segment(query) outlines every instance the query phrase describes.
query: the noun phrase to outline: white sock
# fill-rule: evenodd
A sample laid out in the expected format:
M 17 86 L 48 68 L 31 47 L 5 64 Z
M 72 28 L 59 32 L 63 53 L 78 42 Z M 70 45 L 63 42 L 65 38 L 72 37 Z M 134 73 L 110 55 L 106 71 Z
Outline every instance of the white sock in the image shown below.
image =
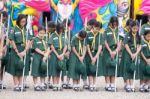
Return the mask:
M 150 86 L 146 85 L 145 84 L 144 89 L 148 89 L 148 87 Z
M 130 88 L 133 89 L 134 88 L 133 85 L 130 85 Z
M 131 86 L 130 85 L 126 85 L 126 88 L 131 88 Z
M 0 84 L 4 83 L 2 82 L 4 81 L 0 80 Z
M 115 87 L 115 86 L 112 82 L 111 85 L 110 83 L 111 87 Z
M 41 87 L 45 86 L 45 84 L 43 83 L 41 83 Z
M 142 88 L 146 85 L 144 84 L 142 84 L 141 83 L 140 88 Z
M 110 84 L 108 83 L 106 83 L 106 88 L 110 87 Z
M 36 87 L 40 85 L 38 83 L 33 86 Z

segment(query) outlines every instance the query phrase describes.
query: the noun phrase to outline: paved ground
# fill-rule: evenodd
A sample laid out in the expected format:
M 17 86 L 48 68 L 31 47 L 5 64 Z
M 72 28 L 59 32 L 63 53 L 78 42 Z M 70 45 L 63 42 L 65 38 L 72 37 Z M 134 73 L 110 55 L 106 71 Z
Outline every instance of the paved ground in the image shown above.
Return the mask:
M 27 91 L 27 92 L 20 93 L 22 92 L 16 92 L 12 91 L 13 89 L 13 84 L 12 77 L 8 74 L 6 74 L 5 77 L 5 84 L 7 85 L 7 89 L 0 92 L 0 99 L 150 99 L 150 93 L 142 93 L 138 92 L 132 93 L 126 93 L 123 89 L 123 80 L 120 78 L 117 79 L 117 86 L 119 91 L 115 93 L 108 92 L 104 91 L 104 87 L 105 85 L 103 76 L 98 79 L 98 83 L 97 86 L 99 87 L 99 91 L 97 92 L 91 92 L 84 90 L 86 91 L 80 92 L 75 92 L 71 90 L 64 90 L 61 92 L 53 92 L 52 90 L 48 90 L 45 92 L 34 92 L 33 89 L 33 85 L 32 78 L 30 77 L 28 77 L 27 81 L 30 87 Z M 139 82 L 140 81 L 136 81 L 136 88 L 138 91 Z

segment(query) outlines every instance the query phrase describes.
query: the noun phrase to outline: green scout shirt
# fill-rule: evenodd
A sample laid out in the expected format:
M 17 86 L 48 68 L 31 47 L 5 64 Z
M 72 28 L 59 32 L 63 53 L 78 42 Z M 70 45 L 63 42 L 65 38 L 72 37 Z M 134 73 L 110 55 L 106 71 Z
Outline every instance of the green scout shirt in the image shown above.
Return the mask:
M 107 28 L 104 33 L 104 41 L 107 41 L 107 42 L 109 46 L 111 49 L 115 49 L 117 46 L 116 44 L 117 44 L 118 37 L 119 35 L 118 35 L 118 29 L 115 30 L 114 33 L 115 33 L 115 36 L 114 35 L 112 29 L 110 27 Z M 120 40 L 120 37 L 119 37 L 119 40 Z M 116 37 L 116 38 L 115 37 Z
M 145 24 L 144 24 L 141 29 L 140 35 L 143 35 L 146 30 L 150 30 L 150 23 L 149 22 Z
M 74 47 L 76 47 L 74 48 L 78 51 L 77 52 L 82 54 L 81 51 L 81 49 L 83 53 L 83 45 L 87 46 L 85 45 L 87 45 L 87 40 L 86 39 L 82 40 L 79 40 L 76 34 L 75 37 L 74 35 L 71 42 L 71 46 Z M 81 48 L 79 52 L 79 49 L 79 42 L 81 42 Z
M 66 44 L 67 46 L 68 42 L 66 38 L 65 40 L 65 35 L 63 34 L 58 35 L 57 33 L 53 33 L 50 38 L 48 42 L 49 45 L 53 45 L 56 50 L 59 50 L 57 49 L 62 50 L 65 46 Z
M 92 51 L 95 51 L 96 50 L 97 51 L 98 49 L 98 46 L 103 44 L 103 38 L 102 38 L 102 34 L 101 33 L 98 33 L 96 36 L 95 39 L 94 39 L 94 34 L 92 32 L 87 33 L 87 43 L 90 46 L 90 48 Z M 94 40 L 95 40 L 95 41 Z M 99 44 L 100 43 L 100 44 Z
M 45 38 L 43 39 L 38 38 L 40 37 L 36 37 L 35 39 L 34 37 L 33 44 L 33 49 L 36 49 L 37 48 L 41 50 L 42 51 L 48 50 L 47 49 L 48 46 Z
M 140 40 L 138 43 L 138 38 L 136 37 L 136 47 L 134 42 L 134 37 L 132 37 L 128 34 L 130 33 L 128 33 L 125 38 L 124 40 L 124 44 L 128 44 L 129 47 L 132 52 L 136 52 L 137 49 L 136 48 L 137 45 L 140 45 L 141 44 Z
M 10 40 L 12 40 L 17 44 L 24 44 L 26 39 L 29 40 L 33 39 L 32 38 L 28 32 L 28 38 L 27 35 L 26 29 L 23 29 L 23 34 L 21 31 L 16 25 L 15 27 L 11 29 L 9 37 Z
M 142 44 L 142 49 L 141 50 L 146 58 L 150 58 L 150 48 L 149 48 L 147 43 L 143 40 L 142 41 L 141 46 Z

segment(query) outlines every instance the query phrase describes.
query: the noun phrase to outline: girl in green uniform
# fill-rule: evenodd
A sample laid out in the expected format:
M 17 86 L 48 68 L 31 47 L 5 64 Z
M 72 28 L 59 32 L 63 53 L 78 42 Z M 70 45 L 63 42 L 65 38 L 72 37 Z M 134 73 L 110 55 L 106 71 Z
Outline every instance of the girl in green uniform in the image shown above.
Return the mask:
M 0 69 L 0 89 L 6 89 L 6 87 L 3 83 L 3 78 L 4 74 L 3 76 L 4 72 L 5 72 L 7 67 L 6 68 L 8 61 L 8 53 L 6 43 L 7 36 L 6 38 L 7 34 L 6 36 L 6 30 L 7 26 L 6 25 L 8 16 L 6 11 L 3 11 L 1 12 L 2 16 L 3 16 L 1 21 L 3 22 L 1 23 L 0 24 L 0 30 L 1 28 L 0 33 L 0 62 L 1 60 L 0 66 L 1 64 Z M 1 20 L 1 15 L 0 18 Z M 5 68 L 5 71 L 4 70 Z
M 20 14 L 17 19 L 16 26 L 12 29 L 10 34 L 9 37 L 12 47 L 11 53 L 10 53 L 11 58 L 10 63 L 11 61 L 10 65 L 11 64 L 8 68 L 9 69 L 8 72 L 13 75 L 14 82 L 15 88 L 14 86 L 14 91 L 21 91 L 21 87 L 23 83 L 22 80 L 23 78 L 22 77 L 23 71 L 25 76 L 28 75 L 29 71 L 29 62 L 28 64 L 29 57 L 28 53 L 30 46 L 29 47 L 30 43 L 30 39 L 31 40 L 30 36 L 26 31 L 25 27 L 27 22 L 27 18 L 26 15 L 22 14 Z M 26 54 L 26 59 L 25 57 Z M 25 60 L 25 65 L 24 63 Z
M 106 84 L 105 90 L 108 91 L 115 91 L 115 84 L 114 86 L 115 80 L 115 71 L 116 65 L 118 62 L 116 60 L 117 57 L 116 56 L 119 51 L 120 51 L 121 41 L 119 40 L 118 27 L 118 21 L 117 17 L 111 17 L 108 28 L 105 30 L 104 35 L 105 43 L 105 47 L 103 53 L 103 63 L 104 63 L 103 65 L 104 73 Z
M 69 68 L 69 74 L 70 76 L 73 80 L 73 90 L 78 91 L 81 86 L 78 84 L 81 84 L 81 75 L 84 82 L 85 80 L 86 82 L 87 77 L 86 68 L 85 62 L 86 48 L 86 31 L 82 30 L 72 38 L 71 45 L 72 48 L 70 60 L 70 64 L 71 66 Z
M 126 25 L 124 29 L 124 35 L 122 40 L 124 40 L 126 35 L 128 35 L 129 31 L 130 31 L 133 20 L 132 19 L 128 19 L 126 23 Z M 122 77 L 123 75 L 124 65 L 123 67 L 124 61 L 124 60 L 121 60 L 120 63 L 119 73 L 119 77 Z M 121 50 L 122 54 L 121 52 L 121 58 L 123 59 L 125 58 L 123 58 L 124 56 L 125 51 L 124 44 L 122 41 L 122 45 L 121 48 L 122 46 Z M 126 79 L 124 79 L 124 86 L 125 84 L 124 88 L 126 88 Z
M 92 31 L 87 34 L 87 44 L 88 54 L 86 58 L 87 71 L 88 79 L 89 77 L 89 81 L 90 87 L 89 85 L 89 90 L 92 91 L 96 90 L 95 82 L 96 80 L 95 75 L 96 77 L 97 68 L 98 70 L 97 65 L 103 65 L 99 63 L 99 59 L 102 48 L 102 34 L 100 33 L 99 32 L 102 27 L 102 24 L 98 22 L 95 22 L 94 25 L 94 27 Z
M 57 24 L 56 28 L 56 32 L 52 34 L 49 40 L 49 44 L 51 48 L 52 51 L 50 60 L 50 64 L 52 67 L 50 71 L 53 78 L 53 91 L 57 91 L 61 89 L 61 85 L 60 74 L 62 74 L 62 71 L 66 70 L 66 64 L 64 56 L 66 52 L 67 48 L 67 40 L 65 38 L 64 31 L 64 27 L 62 23 L 58 23 L 60 24 Z
M 139 27 L 138 26 L 138 22 L 134 21 L 133 21 L 131 26 L 131 30 L 126 36 L 124 40 L 125 47 L 125 51 L 123 55 L 125 57 L 122 57 L 122 61 L 123 59 L 124 61 L 123 65 L 124 64 L 123 74 L 123 78 L 126 79 L 126 86 L 125 90 L 128 92 L 130 92 L 135 91 L 133 83 L 133 80 L 134 72 L 135 70 L 137 75 L 138 73 L 138 64 L 139 66 L 137 59 L 138 61 L 137 57 L 138 59 L 138 55 L 141 49 L 140 40 L 140 36 L 138 35 L 138 31 Z
M 33 56 L 32 69 L 31 75 L 33 76 L 34 86 L 34 90 L 37 91 L 46 91 L 45 82 L 45 78 L 47 74 L 47 66 L 46 61 L 48 57 L 49 53 L 50 52 L 45 38 L 44 39 L 45 32 L 45 28 L 43 27 L 39 27 L 38 30 L 38 34 L 36 38 L 34 38 L 33 45 L 34 52 Z M 40 77 L 40 86 L 38 82 L 38 81 L 38 77 Z
M 149 92 L 150 90 L 149 86 L 150 82 L 150 30 L 146 30 L 144 33 L 144 40 L 142 42 L 141 56 L 140 69 L 140 83 L 141 81 L 140 86 L 140 87 L 139 91 L 142 92 Z
M 146 17 L 148 17 L 148 22 L 142 26 L 140 33 L 141 37 L 143 35 L 146 30 L 150 30 L 150 14 Z
M 53 33 L 55 33 L 56 30 L 56 25 L 54 21 L 50 21 L 48 22 L 48 39 L 50 39 L 51 36 Z M 48 64 L 48 75 L 49 77 L 48 77 L 48 88 L 52 88 L 53 87 L 53 82 L 51 82 L 51 78 L 52 78 L 52 76 L 50 71 L 52 67 L 50 64 L 51 61 L 50 61 L 50 58 L 49 58 L 49 64 Z M 50 50 L 50 51 L 52 51 Z M 51 53 L 51 52 L 50 52 Z

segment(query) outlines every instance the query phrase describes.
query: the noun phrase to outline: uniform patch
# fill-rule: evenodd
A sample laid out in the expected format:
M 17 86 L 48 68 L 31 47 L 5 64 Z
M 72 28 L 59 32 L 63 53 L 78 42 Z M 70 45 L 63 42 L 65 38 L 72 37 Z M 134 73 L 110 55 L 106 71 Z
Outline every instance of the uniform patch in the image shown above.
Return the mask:
M 112 32 L 108 32 L 110 33 L 107 33 L 107 35 L 112 35 Z
M 58 38 L 59 37 L 55 37 L 54 39 L 53 37 L 53 40 L 57 40 Z
M 147 27 L 146 26 L 145 30 L 150 30 L 150 26 L 149 28 Z
M 95 37 L 88 37 L 88 39 L 93 39 Z
M 147 47 L 147 44 L 143 44 L 142 47 Z
M 40 41 L 38 42 L 37 43 L 37 44 L 41 44 L 43 42 Z
M 21 32 L 15 32 L 15 34 L 21 34 Z

